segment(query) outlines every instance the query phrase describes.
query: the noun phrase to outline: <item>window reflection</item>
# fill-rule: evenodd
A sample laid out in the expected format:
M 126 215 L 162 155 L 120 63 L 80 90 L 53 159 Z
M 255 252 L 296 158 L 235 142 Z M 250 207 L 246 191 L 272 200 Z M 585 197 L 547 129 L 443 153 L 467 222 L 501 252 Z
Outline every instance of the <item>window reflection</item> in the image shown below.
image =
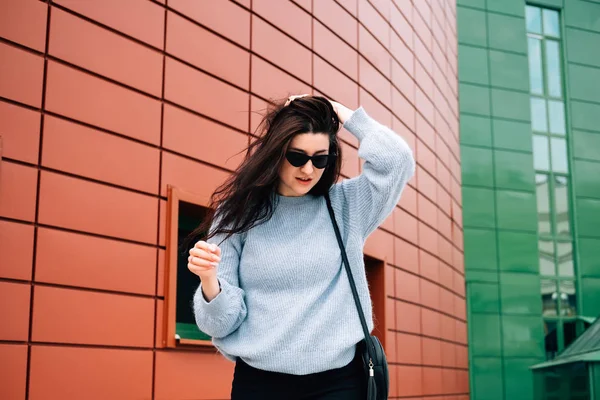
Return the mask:
M 549 142 L 547 137 L 539 135 L 533 135 L 533 145 L 534 167 L 537 170 L 542 170 L 547 171 L 550 169 L 549 164 Z
M 529 37 L 528 40 L 529 65 L 530 83 L 530 87 L 531 93 L 536 94 L 543 95 L 543 87 L 542 64 L 541 41 L 535 38 Z
M 543 310 L 543 316 L 547 317 L 556 316 L 558 315 L 557 306 L 558 295 L 557 290 L 557 286 L 556 281 L 547 279 L 541 279 L 541 291 Z
M 572 243 L 568 242 L 557 242 L 557 262 L 559 275 L 563 277 L 573 277 L 574 275 L 573 257 L 572 250 Z
M 543 22 L 544 34 L 549 36 L 560 37 L 559 28 L 559 17 L 558 12 L 554 10 L 544 9 L 543 12 Z
M 538 247 L 539 245 L 539 256 L 540 274 L 543 276 L 555 276 L 555 260 L 554 245 L 553 241 L 549 240 L 539 240 Z
M 536 174 L 536 193 L 537 201 L 538 223 L 538 228 L 539 234 L 551 234 L 550 204 L 549 193 L 549 183 L 548 176 L 544 174 Z
M 560 173 L 568 173 L 567 154 L 566 143 L 565 139 L 557 138 L 551 138 L 551 147 L 552 167 L 552 171 Z
M 560 311 L 561 316 L 575 316 L 577 312 L 576 311 L 576 301 L 575 282 L 571 280 L 564 280 L 560 282 L 560 291 L 559 295 L 560 299 Z
M 564 106 L 563 101 L 556 101 L 548 100 L 548 108 L 550 124 L 550 132 L 557 134 L 565 134 Z
M 532 130 L 542 132 L 547 132 L 547 126 L 546 103 L 544 99 L 532 97 L 531 100 L 531 114 Z
M 527 31 L 529 32 L 541 34 L 542 32 L 541 15 L 541 11 L 538 7 L 526 6 L 526 21 Z
M 556 227 L 555 227 L 557 235 L 562 236 L 570 236 L 570 220 L 569 207 L 568 184 L 568 178 L 563 176 L 554 176 L 554 208 Z
M 546 75 L 548 87 L 548 95 L 554 97 L 561 97 L 561 83 L 560 66 L 559 45 L 557 41 L 549 40 L 545 40 L 546 54 Z

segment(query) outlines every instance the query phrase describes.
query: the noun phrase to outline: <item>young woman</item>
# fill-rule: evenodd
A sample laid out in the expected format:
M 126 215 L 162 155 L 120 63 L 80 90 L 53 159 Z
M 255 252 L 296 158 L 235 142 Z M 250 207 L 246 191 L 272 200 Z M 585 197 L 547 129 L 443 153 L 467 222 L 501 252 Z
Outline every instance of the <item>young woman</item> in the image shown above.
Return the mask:
M 364 338 L 359 319 L 324 196 L 329 193 L 348 256 L 369 329 L 373 330 L 372 307 L 365 273 L 362 249 L 366 239 L 393 210 L 405 185 L 414 173 L 415 163 L 412 153 L 405 141 L 392 131 L 369 117 L 362 107 L 355 111 L 324 97 L 291 96 L 285 104 L 279 104 L 266 115 L 262 125 L 262 134 L 249 148 L 245 161 L 224 185 L 213 194 L 212 208 L 216 210 L 214 217 L 204 223 L 196 232 L 208 232 L 207 241 L 198 241 L 190 251 L 188 268 L 200 277 L 201 283 L 194 297 L 194 309 L 198 328 L 213 337 L 213 343 L 224 356 L 236 362 L 232 391 L 232 400 L 261 399 L 333 399 L 356 400 L 365 398 L 365 379 L 355 345 Z M 337 134 L 341 124 L 359 140 L 359 155 L 365 162 L 360 176 L 337 183 L 341 166 L 341 148 Z

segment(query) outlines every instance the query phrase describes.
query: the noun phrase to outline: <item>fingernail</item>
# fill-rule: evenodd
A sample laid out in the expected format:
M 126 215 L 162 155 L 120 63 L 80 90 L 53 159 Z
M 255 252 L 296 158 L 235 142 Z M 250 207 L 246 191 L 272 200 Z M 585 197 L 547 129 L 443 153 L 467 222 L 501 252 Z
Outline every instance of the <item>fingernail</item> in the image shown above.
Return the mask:
M 218 265 L 218 263 L 217 262 L 213 262 L 210 264 L 214 267 L 217 267 Z
M 219 257 L 215 255 L 213 255 L 213 260 L 218 262 L 219 260 L 220 262 L 220 257 Z

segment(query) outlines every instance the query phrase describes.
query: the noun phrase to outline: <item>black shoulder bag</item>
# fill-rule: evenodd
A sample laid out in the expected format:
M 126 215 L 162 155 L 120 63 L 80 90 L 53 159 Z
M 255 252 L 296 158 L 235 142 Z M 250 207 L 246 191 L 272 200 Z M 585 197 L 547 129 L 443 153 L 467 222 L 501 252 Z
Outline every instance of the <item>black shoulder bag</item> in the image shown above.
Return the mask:
M 357 291 L 354 279 L 352 275 L 349 263 L 336 220 L 328 193 L 325 197 L 328 209 L 333 225 L 350 284 L 352 292 L 357 309 L 365 338 L 358 343 L 357 348 L 361 356 L 367 381 L 367 400 L 387 400 L 389 393 L 389 377 L 388 366 L 383 346 L 377 337 L 369 334 L 368 328 L 366 322 Z

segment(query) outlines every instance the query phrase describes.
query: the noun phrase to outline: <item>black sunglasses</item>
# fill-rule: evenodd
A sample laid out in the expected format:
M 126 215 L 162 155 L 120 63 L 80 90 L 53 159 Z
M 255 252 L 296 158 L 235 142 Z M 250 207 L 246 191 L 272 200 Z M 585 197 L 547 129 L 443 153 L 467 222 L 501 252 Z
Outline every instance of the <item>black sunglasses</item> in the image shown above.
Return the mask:
M 300 167 L 306 164 L 310 160 L 315 168 L 322 169 L 326 167 L 335 159 L 336 155 L 332 154 L 319 155 L 309 156 L 307 154 L 294 151 L 288 151 L 285 155 L 286 158 L 291 165 L 295 167 Z

